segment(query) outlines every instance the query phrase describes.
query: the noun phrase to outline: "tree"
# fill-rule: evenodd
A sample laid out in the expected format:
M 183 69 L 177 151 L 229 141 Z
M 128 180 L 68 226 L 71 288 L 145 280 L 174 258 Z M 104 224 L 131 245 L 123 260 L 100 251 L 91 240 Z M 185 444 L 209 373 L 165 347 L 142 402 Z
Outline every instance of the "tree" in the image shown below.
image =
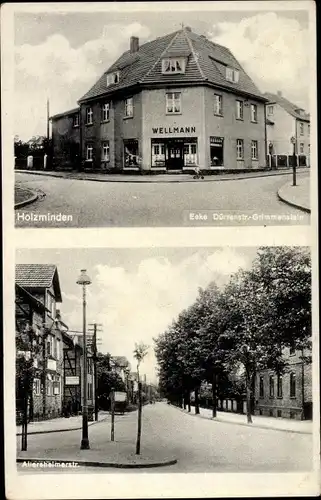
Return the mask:
M 137 362 L 138 387 L 138 426 L 137 431 L 136 450 L 136 454 L 140 454 L 141 436 L 141 431 L 142 409 L 142 388 L 140 378 L 139 370 L 141 362 L 143 361 L 147 354 L 149 347 L 141 341 L 139 344 L 135 343 L 134 356 Z
M 97 353 L 97 394 L 99 402 L 99 406 L 105 409 L 109 408 L 109 395 L 112 390 L 117 391 L 125 391 L 126 389 L 125 385 L 122 379 L 116 372 L 111 370 L 110 363 L 110 354 Z

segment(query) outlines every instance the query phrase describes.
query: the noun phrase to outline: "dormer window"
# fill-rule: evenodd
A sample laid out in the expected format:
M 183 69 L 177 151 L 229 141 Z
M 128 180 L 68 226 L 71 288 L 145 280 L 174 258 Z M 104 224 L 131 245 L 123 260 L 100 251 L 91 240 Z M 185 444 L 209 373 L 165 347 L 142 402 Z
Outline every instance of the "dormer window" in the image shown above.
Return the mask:
M 173 58 L 166 58 L 162 60 L 162 73 L 165 74 L 181 73 L 185 73 L 186 61 L 187 60 L 183 57 L 177 57 Z
M 119 83 L 120 77 L 120 72 L 118 71 L 116 72 L 112 72 L 114 73 L 107 74 L 107 86 L 108 86 Z
M 234 83 L 238 83 L 239 79 L 239 71 L 235 69 L 228 67 L 226 67 L 226 80 L 231 82 Z

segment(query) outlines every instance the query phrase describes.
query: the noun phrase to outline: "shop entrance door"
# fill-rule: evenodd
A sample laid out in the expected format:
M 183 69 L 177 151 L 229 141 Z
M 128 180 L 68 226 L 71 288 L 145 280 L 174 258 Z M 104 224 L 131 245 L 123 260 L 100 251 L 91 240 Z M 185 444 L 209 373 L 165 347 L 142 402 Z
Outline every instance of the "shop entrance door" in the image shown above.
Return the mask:
M 177 142 L 175 143 L 168 143 L 167 148 L 167 153 L 166 166 L 167 170 L 182 170 L 184 164 L 183 147 L 183 143 Z

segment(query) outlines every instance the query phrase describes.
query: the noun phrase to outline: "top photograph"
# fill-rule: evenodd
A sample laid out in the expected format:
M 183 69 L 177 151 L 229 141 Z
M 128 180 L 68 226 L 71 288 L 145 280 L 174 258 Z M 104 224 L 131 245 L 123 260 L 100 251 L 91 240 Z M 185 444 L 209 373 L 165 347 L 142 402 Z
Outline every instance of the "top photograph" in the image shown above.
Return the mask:
M 315 63 L 311 49 L 311 14 L 310 10 L 277 11 L 227 10 L 171 11 L 167 2 L 163 11 L 121 11 L 121 4 L 102 12 L 14 12 L 15 85 L 13 103 L 14 123 L 15 227 L 20 228 L 49 227 L 148 227 L 309 225 L 311 212 L 310 175 L 316 167 L 310 157 L 310 102 Z

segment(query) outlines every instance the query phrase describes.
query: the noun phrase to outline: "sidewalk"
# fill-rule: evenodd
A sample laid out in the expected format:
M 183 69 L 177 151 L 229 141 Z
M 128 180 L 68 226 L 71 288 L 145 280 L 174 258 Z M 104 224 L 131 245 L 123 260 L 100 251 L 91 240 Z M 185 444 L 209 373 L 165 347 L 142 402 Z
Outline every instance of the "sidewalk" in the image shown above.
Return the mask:
M 45 176 L 50 177 L 101 182 L 116 182 L 139 183 L 170 183 L 193 182 L 210 182 L 219 181 L 240 180 L 250 178 L 265 177 L 281 175 L 287 175 L 292 172 L 292 169 L 281 169 L 283 170 L 259 171 L 253 171 L 237 173 L 219 173 L 211 175 L 205 175 L 204 179 L 195 180 L 192 175 L 187 173 L 177 174 L 157 174 L 149 175 L 115 174 L 106 174 L 86 172 L 65 172 L 61 171 L 57 172 L 53 171 L 19 170 L 15 170 L 16 173 Z M 302 168 L 298 170 L 298 174 L 308 171 Z
M 297 180 L 297 185 L 293 187 L 293 180 L 287 183 L 279 189 L 278 194 L 279 199 L 289 205 L 302 210 L 309 213 L 311 212 L 310 199 L 310 177 L 298 177 Z
M 137 412 L 132 413 L 117 416 L 115 423 L 115 441 L 111 442 L 111 424 L 109 419 L 102 420 L 89 427 L 89 436 L 90 450 L 80 450 L 81 432 L 75 433 L 68 433 L 64 436 L 31 436 L 28 440 L 28 451 L 21 451 L 21 440 L 17 436 L 17 462 L 22 463 L 22 467 L 31 468 L 59 467 L 53 463 L 61 463 L 63 467 L 70 468 L 82 466 L 125 468 L 147 468 L 174 465 L 178 460 L 166 449 L 155 446 L 156 440 L 146 445 L 142 438 L 141 455 L 136 455 Z
M 217 411 L 217 417 L 213 419 L 213 422 L 217 422 L 228 423 L 253 427 L 264 428 L 280 431 L 291 432 L 305 434 L 312 434 L 312 421 L 305 421 L 290 419 L 259 416 L 252 416 L 252 424 L 248 424 L 246 415 L 229 412 Z M 212 410 L 208 409 L 200 408 L 200 414 L 195 416 L 195 407 L 191 406 L 191 413 L 181 408 L 177 408 L 181 411 L 190 415 L 201 418 L 212 419 Z
M 28 435 L 37 434 L 41 434 L 66 431 L 77 430 L 82 428 L 82 416 L 81 415 L 77 416 L 72 416 L 68 418 L 64 418 L 64 417 L 41 421 L 28 423 Z M 92 425 L 108 419 L 110 416 L 109 412 L 100 411 L 98 417 L 98 421 L 88 422 L 88 425 Z M 16 425 L 16 436 L 21 435 L 22 427 L 21 425 Z

